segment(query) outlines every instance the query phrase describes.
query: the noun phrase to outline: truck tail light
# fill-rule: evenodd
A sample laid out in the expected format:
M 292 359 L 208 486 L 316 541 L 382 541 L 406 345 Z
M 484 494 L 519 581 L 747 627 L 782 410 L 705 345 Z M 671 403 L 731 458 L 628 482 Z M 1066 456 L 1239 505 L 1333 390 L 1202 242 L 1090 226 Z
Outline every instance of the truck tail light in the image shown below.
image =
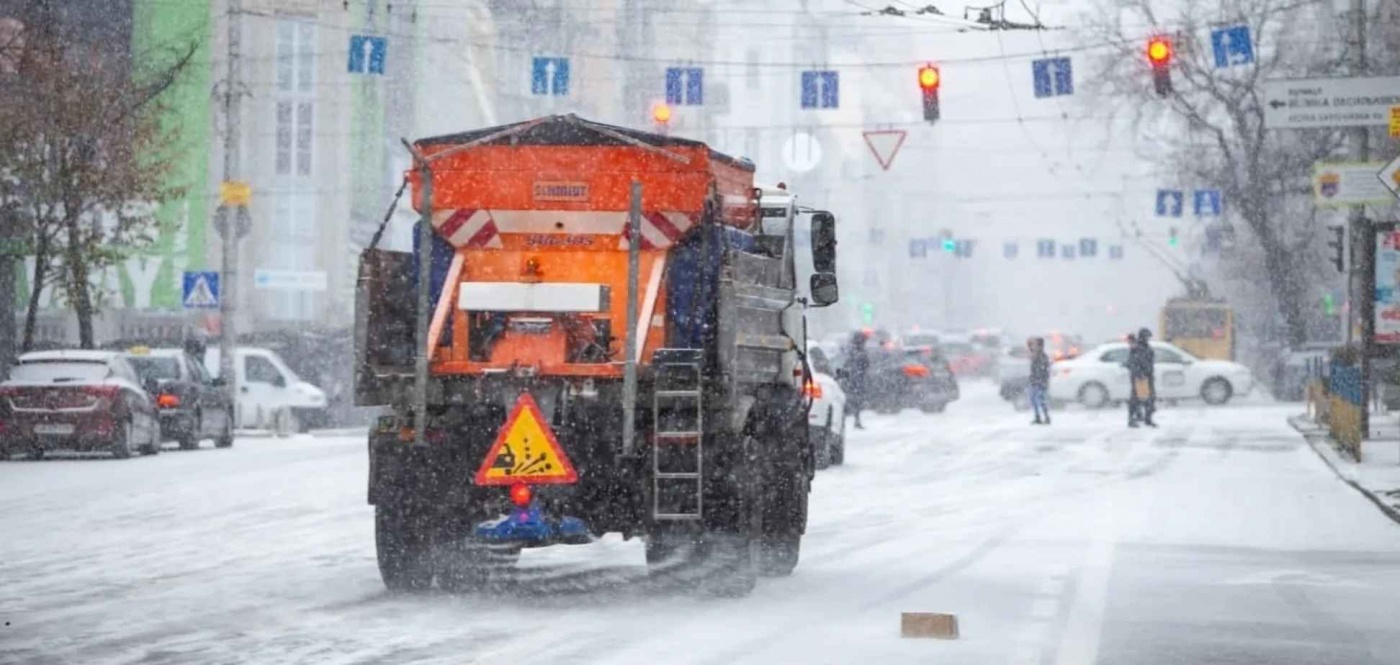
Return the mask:
M 157 405 L 161 408 L 165 409 L 178 408 L 181 403 L 180 397 L 177 395 L 166 393 L 162 393 L 157 398 Z
M 813 399 L 821 399 L 823 394 L 820 384 L 810 379 L 803 384 L 803 396 Z

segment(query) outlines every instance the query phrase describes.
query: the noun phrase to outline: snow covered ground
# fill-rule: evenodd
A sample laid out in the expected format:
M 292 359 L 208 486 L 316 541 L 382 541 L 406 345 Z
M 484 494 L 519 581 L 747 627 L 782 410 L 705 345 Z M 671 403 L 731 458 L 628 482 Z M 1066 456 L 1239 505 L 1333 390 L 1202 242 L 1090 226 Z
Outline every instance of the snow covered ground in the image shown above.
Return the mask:
M 792 578 L 764 581 L 750 598 L 735 600 L 702 599 L 647 584 L 640 542 L 611 537 L 598 544 L 527 552 L 512 586 L 484 595 L 402 597 L 385 594 L 375 568 L 371 509 L 364 502 L 366 460 L 363 436 L 243 438 L 230 450 L 167 451 L 156 458 L 0 462 L 0 661 L 20 663 L 461 663 L 474 662 L 649 663 L 1395 663 L 1400 642 L 1400 528 L 1331 472 L 1285 421 L 1297 408 L 1254 402 L 1221 409 L 1186 407 L 1160 412 L 1161 429 L 1128 430 L 1121 412 L 1061 412 L 1052 427 L 1033 427 L 980 383 L 942 415 L 872 416 L 864 433 L 851 430 L 846 466 L 819 473 L 801 565 Z M 953 612 L 962 626 L 957 642 L 899 638 L 901 611 Z

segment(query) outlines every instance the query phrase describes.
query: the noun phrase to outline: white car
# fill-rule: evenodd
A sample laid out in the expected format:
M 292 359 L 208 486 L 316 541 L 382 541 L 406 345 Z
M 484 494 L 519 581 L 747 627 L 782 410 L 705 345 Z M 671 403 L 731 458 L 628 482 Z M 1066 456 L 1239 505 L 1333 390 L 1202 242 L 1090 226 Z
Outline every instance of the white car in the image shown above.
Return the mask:
M 813 374 L 804 386 L 804 398 L 812 400 L 808 415 L 808 423 L 811 439 L 816 447 L 818 469 L 831 465 L 841 465 L 844 461 L 844 445 L 846 396 L 835 376 L 829 360 L 823 350 L 813 342 L 807 345 L 807 359 Z
M 235 376 L 236 388 L 235 421 L 239 428 L 273 430 L 280 434 L 292 431 L 304 431 L 309 423 L 323 422 L 328 403 L 326 394 L 319 388 L 300 379 L 286 364 L 278 354 L 268 349 L 252 347 L 237 347 L 235 355 Z M 205 367 L 212 376 L 218 377 L 220 373 L 220 351 L 215 345 L 207 349 L 204 360 Z
M 1155 386 L 1158 399 L 1169 400 L 1201 399 L 1212 405 L 1224 404 L 1234 396 L 1247 394 L 1254 388 L 1254 378 L 1246 366 L 1228 361 L 1202 360 L 1171 344 L 1152 342 L 1155 355 Z M 1128 400 L 1131 388 L 1127 364 L 1129 345 L 1121 342 L 1101 345 L 1074 359 L 1055 362 L 1052 366 L 1049 394 L 1054 401 L 1077 401 L 1089 408 L 1101 408 L 1107 405 Z

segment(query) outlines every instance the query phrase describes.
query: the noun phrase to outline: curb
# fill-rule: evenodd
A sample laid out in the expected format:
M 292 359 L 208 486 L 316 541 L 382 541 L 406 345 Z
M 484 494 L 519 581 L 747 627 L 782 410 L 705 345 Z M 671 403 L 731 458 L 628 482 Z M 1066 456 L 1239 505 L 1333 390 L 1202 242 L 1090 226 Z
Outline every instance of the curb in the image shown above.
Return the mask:
M 1352 487 L 1371 502 L 1385 515 L 1398 524 L 1400 524 L 1400 511 L 1389 505 L 1355 481 L 1345 477 L 1342 472 L 1323 451 L 1319 450 L 1315 441 L 1319 440 L 1326 441 L 1330 446 L 1330 437 L 1326 436 L 1323 430 L 1315 428 L 1304 429 L 1300 424 L 1300 416 L 1286 419 L 1290 426 L 1303 435 L 1305 440 L 1322 461 L 1331 469 L 1338 478 Z

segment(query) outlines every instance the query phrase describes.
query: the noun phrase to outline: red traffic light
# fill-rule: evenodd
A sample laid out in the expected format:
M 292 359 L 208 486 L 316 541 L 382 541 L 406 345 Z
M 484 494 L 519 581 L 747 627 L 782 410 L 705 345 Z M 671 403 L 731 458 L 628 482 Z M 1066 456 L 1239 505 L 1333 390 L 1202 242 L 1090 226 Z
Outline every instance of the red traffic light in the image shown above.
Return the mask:
M 941 74 L 938 68 L 932 65 L 921 66 L 918 72 L 918 82 L 921 88 L 925 90 L 936 90 L 941 82 Z
M 1163 67 L 1169 64 L 1172 54 L 1172 49 L 1170 41 L 1164 37 L 1154 37 L 1149 40 L 1146 51 L 1149 62 L 1155 67 Z

